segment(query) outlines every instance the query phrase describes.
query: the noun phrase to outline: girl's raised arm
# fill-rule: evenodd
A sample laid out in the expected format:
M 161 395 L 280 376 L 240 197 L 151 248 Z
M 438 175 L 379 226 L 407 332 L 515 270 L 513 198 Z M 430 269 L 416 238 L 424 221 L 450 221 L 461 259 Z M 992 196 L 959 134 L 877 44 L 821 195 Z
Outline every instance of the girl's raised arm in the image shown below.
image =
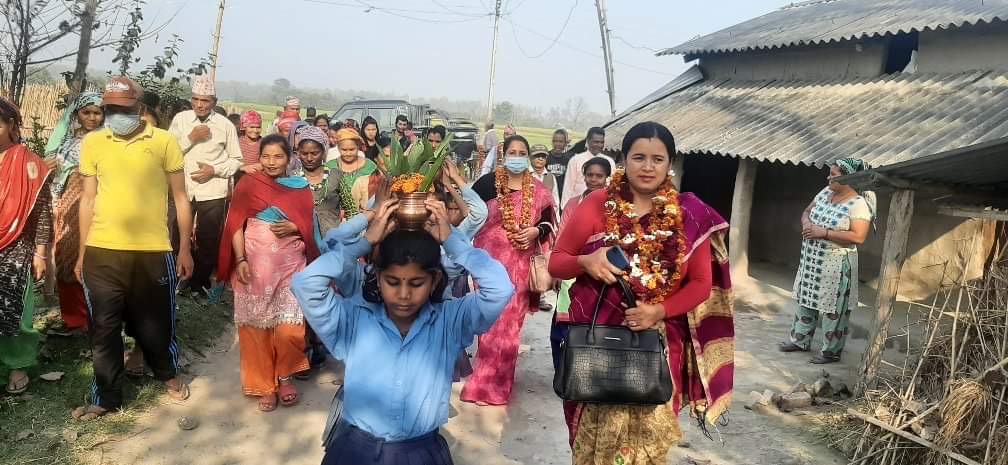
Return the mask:
M 337 358 L 345 356 L 349 336 L 353 327 L 352 308 L 345 297 L 360 293 L 364 272 L 357 259 L 371 251 L 371 245 L 361 236 L 356 236 L 342 242 L 333 241 L 330 245 L 331 249 L 294 276 L 292 283 L 292 290 L 299 303 L 308 322 L 319 337 Z
M 467 270 L 476 284 L 477 290 L 460 299 L 447 301 L 444 305 L 447 316 L 455 319 L 452 326 L 457 328 L 460 336 L 460 349 L 470 345 L 474 336 L 488 331 L 504 309 L 514 293 L 514 287 L 504 266 L 483 250 L 474 248 L 460 231 L 454 228 L 443 246 L 449 259 Z

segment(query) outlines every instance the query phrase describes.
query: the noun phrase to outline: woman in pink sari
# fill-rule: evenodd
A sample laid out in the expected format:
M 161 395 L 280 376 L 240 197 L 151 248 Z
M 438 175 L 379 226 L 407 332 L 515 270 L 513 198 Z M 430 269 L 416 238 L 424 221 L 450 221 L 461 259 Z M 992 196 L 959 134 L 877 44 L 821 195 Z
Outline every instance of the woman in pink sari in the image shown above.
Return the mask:
M 474 245 L 504 264 L 515 287 L 515 294 L 493 327 L 479 338 L 473 373 L 462 390 L 461 400 L 482 405 L 506 405 L 510 399 L 517 359 L 520 333 L 526 314 L 538 311 L 539 297 L 531 293 L 529 286 L 529 269 L 531 257 L 541 249 L 548 250 L 548 241 L 555 233 L 555 207 L 552 194 L 543 184 L 534 178 L 528 168 L 530 147 L 525 137 L 515 135 L 504 140 L 504 162 L 502 166 L 478 179 L 471 188 L 487 203 L 488 215 L 486 222 L 474 239 Z

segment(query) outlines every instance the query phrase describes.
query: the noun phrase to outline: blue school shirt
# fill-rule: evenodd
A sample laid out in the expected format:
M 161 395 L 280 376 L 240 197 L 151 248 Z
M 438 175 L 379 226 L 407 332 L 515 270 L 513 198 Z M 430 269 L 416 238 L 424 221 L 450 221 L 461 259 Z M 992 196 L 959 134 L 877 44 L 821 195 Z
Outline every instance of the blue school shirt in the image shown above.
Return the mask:
M 432 432 L 447 422 L 454 364 L 460 351 L 472 343 L 474 336 L 488 331 L 515 292 L 505 268 L 484 251 L 471 246 L 462 233 L 454 229 L 443 245 L 450 259 L 464 266 L 479 285 L 479 290 L 462 298 L 438 303 L 430 302 L 423 307 L 404 339 L 386 314 L 384 305 L 367 302 L 362 297 L 363 270 L 357 260 L 371 251 L 371 245 L 360 235 L 327 234 L 332 249 L 293 277 L 292 289 L 309 323 L 334 357 L 345 361 L 343 420 L 367 432 L 388 441 L 406 440 Z

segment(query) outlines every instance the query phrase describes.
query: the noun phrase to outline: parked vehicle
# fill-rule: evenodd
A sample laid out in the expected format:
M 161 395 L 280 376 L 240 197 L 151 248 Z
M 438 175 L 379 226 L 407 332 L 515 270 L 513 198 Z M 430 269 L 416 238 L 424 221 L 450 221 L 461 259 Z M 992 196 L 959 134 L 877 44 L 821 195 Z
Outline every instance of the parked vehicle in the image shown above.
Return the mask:
M 479 127 L 475 124 L 468 120 L 459 118 L 449 118 L 447 122 L 446 128 L 448 132 L 453 135 L 452 149 L 455 153 L 457 162 L 462 163 L 468 161 L 471 157 L 476 148 L 476 141 L 479 131 Z
M 373 116 L 377 121 L 381 131 L 390 132 L 394 130 L 396 117 L 401 114 L 406 115 L 413 124 L 413 132 L 420 136 L 430 127 L 440 124 L 445 126 L 448 133 L 453 135 L 452 150 L 455 154 L 456 160 L 463 162 L 468 160 L 475 150 L 475 143 L 479 130 L 475 124 L 468 120 L 457 118 L 450 118 L 446 112 L 434 109 L 424 104 L 415 104 L 402 100 L 366 100 L 362 99 L 345 103 L 333 114 L 332 121 L 342 121 L 351 118 L 359 123 L 367 116 Z
M 360 123 L 365 116 L 371 116 L 377 120 L 380 130 L 388 132 L 394 130 L 396 117 L 401 114 L 407 116 L 414 126 L 414 131 L 418 132 L 430 125 L 429 105 L 415 105 L 403 100 L 354 100 L 343 105 L 334 113 L 333 120 L 342 121 L 351 118 Z

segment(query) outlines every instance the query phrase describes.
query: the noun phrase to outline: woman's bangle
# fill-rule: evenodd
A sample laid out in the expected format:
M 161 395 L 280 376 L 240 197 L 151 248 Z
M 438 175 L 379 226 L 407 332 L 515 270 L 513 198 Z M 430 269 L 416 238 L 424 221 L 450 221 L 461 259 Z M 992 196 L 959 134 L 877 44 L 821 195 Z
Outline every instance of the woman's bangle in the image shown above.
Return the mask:
M 829 238 L 829 234 L 830 230 L 829 229 L 825 229 L 825 234 L 824 238 L 828 240 Z
M 34 256 L 37 258 L 44 260 L 48 260 L 48 256 L 43 254 L 35 253 L 34 252 Z
M 239 257 L 236 262 L 237 263 L 247 262 L 247 258 L 244 256 L 240 257 Z

